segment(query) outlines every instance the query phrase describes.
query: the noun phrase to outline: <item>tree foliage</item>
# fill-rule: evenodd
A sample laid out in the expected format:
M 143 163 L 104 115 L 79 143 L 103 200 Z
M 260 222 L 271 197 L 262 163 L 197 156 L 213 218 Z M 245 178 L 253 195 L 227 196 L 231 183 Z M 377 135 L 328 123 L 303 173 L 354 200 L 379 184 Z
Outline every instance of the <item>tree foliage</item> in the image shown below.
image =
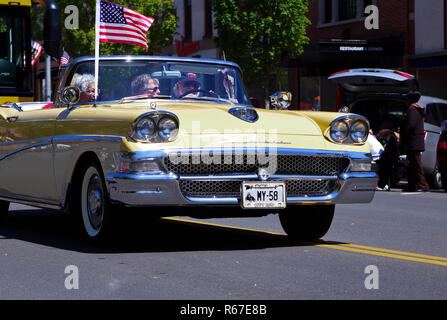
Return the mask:
M 213 10 L 215 17 L 215 27 L 219 33 L 215 39 L 216 45 L 224 52 L 226 59 L 237 62 L 244 71 L 244 78 L 249 87 L 261 86 L 268 90 L 272 80 L 277 82 L 280 63 L 286 58 L 292 58 L 302 53 L 304 44 L 308 42 L 306 35 L 306 27 L 310 22 L 305 15 L 308 7 L 308 0 L 213 0 Z
M 176 20 L 176 11 L 173 5 L 174 0 L 117 0 L 112 2 L 122 5 L 149 17 L 153 17 L 155 20 L 147 34 L 148 44 L 148 51 L 138 46 L 125 44 L 100 42 L 100 55 L 124 54 L 135 55 L 149 55 L 153 54 L 172 42 L 174 33 L 177 27 Z M 61 46 L 73 57 L 88 55 L 94 55 L 95 29 L 95 8 L 96 0 L 57 0 L 56 2 L 59 7 L 61 17 L 62 33 L 62 41 Z M 75 5 L 79 11 L 79 29 L 69 29 L 64 28 L 65 20 L 70 14 L 64 12 L 66 7 L 70 5 Z M 33 35 L 34 40 L 42 40 L 42 34 L 41 29 L 37 26 L 41 25 L 42 17 L 42 8 L 34 8 L 32 14 L 34 30 Z

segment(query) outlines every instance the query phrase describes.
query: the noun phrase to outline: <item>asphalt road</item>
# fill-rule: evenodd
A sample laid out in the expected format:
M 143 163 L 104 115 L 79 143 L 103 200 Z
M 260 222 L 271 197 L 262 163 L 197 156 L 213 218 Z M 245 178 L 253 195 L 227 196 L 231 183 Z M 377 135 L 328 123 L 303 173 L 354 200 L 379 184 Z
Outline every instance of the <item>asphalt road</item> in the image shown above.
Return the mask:
M 337 205 L 332 228 L 321 242 L 311 243 L 290 242 L 284 234 L 277 216 L 271 215 L 261 218 L 243 218 L 199 220 L 181 217 L 154 221 L 135 214 L 122 225 L 115 238 L 106 245 L 96 246 L 81 240 L 73 229 L 67 227 L 68 217 L 51 214 L 43 210 L 19 205 L 11 205 L 11 215 L 4 226 L 0 226 L 0 299 L 81 299 L 218 300 L 273 300 L 344 299 L 348 300 L 391 299 L 447 299 L 447 193 L 442 191 L 407 194 L 394 190 L 390 192 L 378 192 L 371 204 Z

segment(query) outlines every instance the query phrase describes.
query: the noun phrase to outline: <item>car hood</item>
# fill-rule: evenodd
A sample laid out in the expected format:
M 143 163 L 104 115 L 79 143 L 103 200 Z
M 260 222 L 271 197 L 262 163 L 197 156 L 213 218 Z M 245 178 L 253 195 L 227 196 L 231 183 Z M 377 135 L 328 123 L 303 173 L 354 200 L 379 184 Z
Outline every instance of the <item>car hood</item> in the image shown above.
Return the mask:
M 257 111 L 258 119 L 253 123 L 242 120 L 229 112 L 233 108 L 242 107 L 223 103 L 213 103 L 181 101 L 145 100 L 136 102 L 121 104 L 101 104 L 96 107 L 84 106 L 77 108 L 70 112 L 65 111 L 60 112 L 68 114 L 63 122 L 57 126 L 58 134 L 82 134 L 113 135 L 127 137 L 132 124 L 140 117 L 148 113 L 165 112 L 178 116 L 180 131 L 175 141 L 164 143 L 136 143 L 126 138 L 126 148 L 135 151 L 162 148 L 193 148 L 238 147 L 267 147 L 336 150 L 343 151 L 351 148 L 361 152 L 368 152 L 368 146 L 351 146 L 334 144 L 324 137 L 331 122 L 340 115 L 339 113 L 323 112 L 282 111 L 248 108 Z
M 74 112 L 78 114 L 77 118 L 84 117 L 93 120 L 99 120 L 103 119 L 105 115 L 112 120 L 125 120 L 131 123 L 141 116 L 147 113 L 167 112 L 175 114 L 179 118 L 180 128 L 184 134 L 220 134 L 233 132 L 240 133 L 257 131 L 262 132 L 275 132 L 281 134 L 318 136 L 322 134 L 319 126 L 308 117 L 295 111 L 282 111 L 248 108 L 256 111 L 258 115 L 258 119 L 254 122 L 249 122 L 239 118 L 228 111 L 233 108 L 243 108 L 245 107 L 225 104 L 206 103 L 186 102 L 176 103 L 156 102 L 156 108 L 149 107 L 150 103 L 140 103 L 136 102 L 131 104 L 104 106 L 100 105 L 96 108 L 79 108 L 85 111 Z

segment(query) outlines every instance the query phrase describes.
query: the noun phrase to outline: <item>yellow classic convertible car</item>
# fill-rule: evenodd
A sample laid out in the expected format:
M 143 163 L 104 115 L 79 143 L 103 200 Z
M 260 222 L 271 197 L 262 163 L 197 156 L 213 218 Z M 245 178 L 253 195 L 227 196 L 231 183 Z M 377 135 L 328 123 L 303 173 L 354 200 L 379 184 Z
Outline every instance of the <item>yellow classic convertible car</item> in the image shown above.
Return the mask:
M 93 57 L 82 57 L 70 62 L 60 82 L 53 108 L 24 111 L 11 105 L 0 106 L 0 217 L 5 218 L 11 202 L 69 212 L 78 217 L 84 234 L 90 239 L 100 239 L 107 234 L 116 213 L 127 214 L 129 208 L 138 207 L 153 216 L 186 215 L 197 217 L 258 217 L 273 213 L 277 214 L 286 233 L 293 239 L 315 239 L 323 237 L 330 228 L 336 203 L 369 203 L 373 197 L 378 175 L 371 168 L 370 146 L 367 142 L 369 123 L 364 117 L 353 114 L 283 110 L 290 102 L 290 93 L 280 92 L 271 96 L 272 110 L 253 108 L 246 95 L 239 66 L 232 62 L 209 59 L 145 56 L 104 56 L 99 58 L 99 76 L 97 88 L 93 77 L 95 66 Z M 177 210 L 165 210 L 168 206 Z

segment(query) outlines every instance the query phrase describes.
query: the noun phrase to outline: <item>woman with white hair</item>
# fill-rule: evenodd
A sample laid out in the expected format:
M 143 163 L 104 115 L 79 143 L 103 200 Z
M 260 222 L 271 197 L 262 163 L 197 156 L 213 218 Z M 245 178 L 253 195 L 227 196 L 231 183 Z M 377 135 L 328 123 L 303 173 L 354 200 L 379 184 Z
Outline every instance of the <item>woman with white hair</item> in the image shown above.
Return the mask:
M 83 74 L 79 76 L 78 76 L 75 81 L 74 86 L 78 87 L 81 91 L 80 99 L 79 102 L 85 102 L 94 101 L 95 99 L 95 79 L 93 75 L 89 74 Z M 99 91 L 98 89 L 98 93 L 99 95 Z

